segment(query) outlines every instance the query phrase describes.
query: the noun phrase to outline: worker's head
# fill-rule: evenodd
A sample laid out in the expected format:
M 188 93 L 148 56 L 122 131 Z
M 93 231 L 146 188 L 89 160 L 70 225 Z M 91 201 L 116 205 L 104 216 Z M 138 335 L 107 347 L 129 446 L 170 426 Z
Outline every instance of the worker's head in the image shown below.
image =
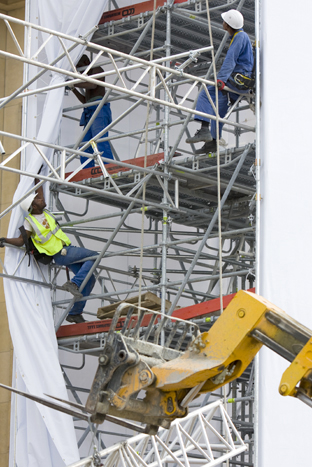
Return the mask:
M 20 204 L 21 208 L 28 213 L 37 214 L 42 214 L 43 211 L 46 206 L 45 200 L 43 197 L 39 197 L 38 198 L 37 193 L 32 193 L 32 194 L 25 198 Z
M 233 32 L 229 30 L 229 28 L 234 31 L 238 30 L 242 28 L 244 24 L 244 18 L 242 14 L 238 11 L 234 9 L 232 9 L 228 11 L 221 14 L 221 16 L 223 20 L 223 29 L 224 29 L 230 33 Z
M 30 213 L 32 210 L 32 204 L 34 200 L 37 195 L 37 193 L 32 193 L 23 200 L 20 204 L 21 208 L 25 211 Z
M 77 64 L 77 68 L 81 67 L 85 67 L 89 65 L 90 64 L 90 60 L 88 56 L 84 54 L 79 60 Z

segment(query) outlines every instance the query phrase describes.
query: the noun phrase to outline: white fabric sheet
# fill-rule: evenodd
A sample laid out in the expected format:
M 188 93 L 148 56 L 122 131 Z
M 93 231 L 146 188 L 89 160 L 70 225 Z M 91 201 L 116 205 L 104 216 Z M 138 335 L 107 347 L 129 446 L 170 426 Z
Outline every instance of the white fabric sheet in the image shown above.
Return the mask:
M 311 4 L 306 0 L 295 6 L 282 0 L 272 2 L 261 2 L 262 93 L 261 98 L 261 164 L 262 168 L 261 181 L 261 268 L 259 293 L 312 330 L 312 315 L 310 301 L 310 278 L 311 252 L 309 245 L 312 234 L 312 222 L 310 208 L 311 175 L 312 171 L 311 142 L 312 115 L 309 104 L 310 94 L 305 83 L 312 71 L 310 56 L 310 16 Z M 260 353 L 259 447 L 259 458 L 256 467 L 290 467 L 311 465 L 311 436 L 310 429 L 312 413 L 310 408 L 298 400 L 288 397 L 282 397 L 278 392 L 279 383 L 288 362 L 264 348 Z M 285 25 L 291 26 L 286 33 Z
M 52 312 L 50 289 L 15 281 L 4 280 L 4 285 L 10 330 L 16 358 L 16 371 L 14 375 L 13 382 L 17 388 L 42 397 L 47 393 L 66 400 L 67 393 L 59 364 Z M 18 396 L 14 406 L 11 426 L 14 449 L 11 449 L 10 466 L 26 467 L 62 467 L 78 460 L 79 456 L 72 418 L 66 415 Z M 99 20 L 107 2 L 100 2 L 96 0 L 38 0 L 39 25 L 78 37 L 89 31 Z M 38 135 L 27 135 L 51 143 L 56 143 L 60 127 L 64 88 L 48 92 L 46 99 Z M 19 236 L 18 227 L 23 224 L 24 212 L 18 207 L 13 210 L 7 237 Z M 8 274 L 12 274 L 22 255 L 17 249 L 7 248 L 5 259 L 5 266 Z M 16 275 L 42 281 L 42 277 L 34 265 L 28 268 L 28 261 L 23 261 Z M 26 164 L 26 171 L 37 174 L 42 162 L 39 153 L 33 151 Z M 15 193 L 14 200 L 18 199 L 33 186 L 33 179 L 23 176 Z M 60 43 L 55 40 L 49 42 L 47 53 L 49 63 L 62 52 Z M 74 64 L 83 52 L 83 46 L 77 46 L 71 55 Z M 51 84 L 62 82 L 66 76 L 52 75 Z M 59 64 L 64 69 L 70 69 L 70 65 L 66 57 Z M 45 155 L 50 159 L 52 155 L 52 150 L 44 150 Z M 35 1 L 30 7 L 38 8 Z

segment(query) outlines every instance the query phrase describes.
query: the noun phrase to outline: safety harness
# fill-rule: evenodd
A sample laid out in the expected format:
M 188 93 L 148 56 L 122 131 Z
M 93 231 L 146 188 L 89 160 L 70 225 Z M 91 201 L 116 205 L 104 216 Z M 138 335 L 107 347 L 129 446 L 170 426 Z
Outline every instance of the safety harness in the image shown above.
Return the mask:
M 50 229 L 40 229 L 40 225 L 30 213 L 27 217 L 27 219 L 33 230 L 34 234 L 29 239 L 23 225 L 19 229 L 23 238 L 27 253 L 29 256 L 33 256 L 35 260 L 44 264 L 48 264 L 52 261 L 54 254 L 58 253 L 62 247 L 63 244 L 70 245 L 70 241 L 66 235 L 62 231 L 54 215 L 45 209 L 44 213 L 49 225 Z
M 252 46 L 253 54 L 253 68 L 251 74 L 251 76 L 249 77 L 241 73 L 235 72 L 232 73 L 228 80 L 229 83 L 236 88 L 241 91 L 245 91 L 254 89 L 255 85 L 255 70 L 256 66 L 255 51 L 255 41 Z M 239 31 L 234 34 L 230 43 L 230 47 L 235 37 L 240 31 Z
M 40 253 L 34 244 L 30 236 L 29 239 L 26 232 L 24 226 L 20 226 L 19 229 L 21 233 L 24 243 L 26 250 L 27 255 L 28 253 L 29 259 L 28 266 L 30 266 L 30 258 L 32 257 L 37 261 L 43 264 L 50 264 L 53 258 L 53 256 L 49 256 L 44 253 Z

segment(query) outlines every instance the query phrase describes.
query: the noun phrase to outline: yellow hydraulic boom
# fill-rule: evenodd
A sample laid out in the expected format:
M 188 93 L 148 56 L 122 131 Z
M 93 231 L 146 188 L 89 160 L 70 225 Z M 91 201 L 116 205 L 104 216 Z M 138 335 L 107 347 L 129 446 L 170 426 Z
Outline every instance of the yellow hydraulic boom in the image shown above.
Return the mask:
M 156 323 L 158 337 L 166 320 L 172 322 L 173 330 L 177 330 L 177 318 L 170 318 L 162 316 L 157 325 L 156 316 L 139 314 L 132 337 L 115 331 L 122 307 L 130 306 L 124 303 L 118 306 L 112 321 L 103 352 L 99 355 L 99 365 L 85 407 L 79 404 L 58 399 L 63 405 L 1 384 L 0 387 L 9 390 L 43 404 L 85 420 L 100 424 L 106 419 L 118 424 L 137 431 L 155 434 L 160 426 L 167 428 L 174 419 L 186 415 L 190 402 L 200 394 L 213 391 L 240 376 L 250 364 L 263 344 L 289 361 L 290 365 L 284 373 L 279 388 L 280 395 L 296 397 L 312 407 L 312 331 L 290 317 L 286 313 L 258 295 L 240 290 L 208 332 L 197 334 L 184 352 L 138 339 L 141 324 L 147 328 L 146 336 Z M 187 326 L 179 339 L 181 342 L 192 323 L 182 321 Z M 138 421 L 147 424 L 144 428 L 121 419 Z M 80 411 L 64 407 L 65 403 Z M 125 321 L 130 323 L 130 316 Z
M 147 425 L 168 427 L 173 419 L 184 416 L 187 412 L 188 404 L 199 394 L 213 391 L 240 376 L 246 369 L 262 346 L 266 346 L 292 363 L 283 375 L 279 389 L 280 394 L 295 396 L 312 406 L 312 331 L 302 325 L 290 317 L 286 313 L 258 295 L 240 290 L 209 331 L 198 335 L 184 353 L 166 362 L 159 363 L 148 362 L 118 333 L 110 333 L 103 353 L 99 359 L 99 366 L 85 407 L 92 415 L 91 420 L 100 424 L 104 419 L 106 414 L 147 423 Z

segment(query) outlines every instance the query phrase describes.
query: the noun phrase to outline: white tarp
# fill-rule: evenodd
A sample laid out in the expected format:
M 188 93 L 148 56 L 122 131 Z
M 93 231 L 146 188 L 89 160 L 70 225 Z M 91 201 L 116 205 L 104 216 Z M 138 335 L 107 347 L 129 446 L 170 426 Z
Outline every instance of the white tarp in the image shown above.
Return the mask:
M 66 400 L 67 393 L 59 364 L 52 312 L 50 289 L 11 280 L 4 280 L 4 285 L 10 330 L 16 358 L 16 369 L 13 380 L 17 388 L 42 397 L 47 393 Z M 11 439 L 10 466 L 27 467 L 60 467 L 78 460 L 79 456 L 72 418 L 68 416 L 18 396 L 14 404 L 11 426 Z M 38 4 L 30 1 L 30 8 L 38 8 L 39 25 L 77 37 L 84 34 L 97 24 L 108 1 L 88 0 L 38 0 Z M 64 87 L 47 93 L 41 124 L 38 134 L 36 139 L 52 143 L 56 143 L 60 128 L 64 91 Z M 19 236 L 18 227 L 23 224 L 23 211 L 18 207 L 13 210 L 7 237 Z M 12 274 L 22 255 L 17 249 L 7 248 L 5 259 L 5 267 L 8 274 Z M 28 267 L 28 261 L 23 261 L 19 269 L 19 276 L 42 281 L 42 277 L 34 267 Z M 39 153 L 33 151 L 26 164 L 26 172 L 37 173 L 42 163 Z M 63 52 L 59 40 L 53 40 L 48 43 L 47 54 L 49 63 Z M 15 193 L 14 200 L 18 199 L 33 186 L 33 179 L 23 176 Z M 74 64 L 83 51 L 83 46 L 77 46 L 71 54 Z M 54 75 L 51 79 L 51 84 L 62 83 L 66 76 Z M 69 61 L 65 57 L 60 63 L 60 67 L 66 70 L 70 69 Z M 52 155 L 51 151 L 44 151 L 49 159 Z
M 312 117 L 307 79 L 312 71 L 310 56 L 310 19 L 311 3 L 306 0 L 296 5 L 280 0 L 272 2 L 261 2 L 261 42 L 262 56 L 261 79 L 262 83 L 261 104 L 261 168 L 261 239 L 260 286 L 259 293 L 312 330 L 312 316 L 310 300 L 311 265 L 309 244 L 312 237 L 312 222 L 309 207 L 310 202 L 312 163 L 310 138 L 312 125 Z M 266 348 L 260 351 L 259 447 L 257 467 L 292 467 L 311 465 L 311 427 L 312 409 L 295 399 L 279 395 L 278 388 L 282 373 L 289 364 Z M 286 34 L 285 25 L 289 28 Z

